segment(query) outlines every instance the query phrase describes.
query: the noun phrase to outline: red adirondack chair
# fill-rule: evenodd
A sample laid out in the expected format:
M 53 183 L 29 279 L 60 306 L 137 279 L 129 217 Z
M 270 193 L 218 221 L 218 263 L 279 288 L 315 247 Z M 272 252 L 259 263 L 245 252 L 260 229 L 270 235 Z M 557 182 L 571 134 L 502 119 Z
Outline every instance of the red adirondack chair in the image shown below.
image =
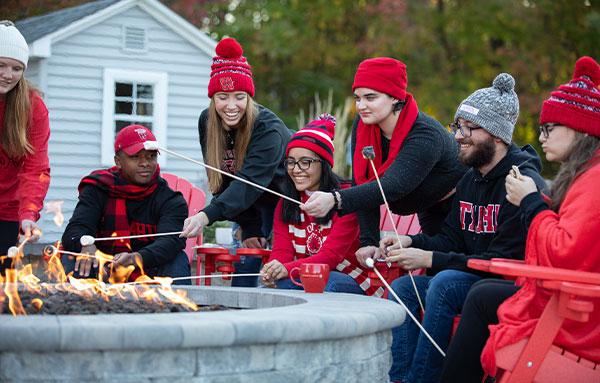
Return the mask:
M 492 259 L 491 261 L 479 260 L 469 260 L 468 267 L 511 277 L 524 277 L 536 279 L 541 286 L 552 291 L 554 295 L 547 304 L 531 336 L 515 344 L 502 348 L 496 352 L 496 363 L 501 370 L 499 383 L 557 382 L 600 382 L 600 364 L 582 358 L 553 344 L 553 342 L 565 319 L 569 319 L 580 322 L 587 322 L 592 311 L 596 310 L 593 300 L 600 298 L 600 273 L 594 273 L 531 265 L 499 259 Z
M 181 192 L 188 205 L 188 217 L 196 214 L 204 207 L 206 198 L 204 192 L 200 189 L 194 186 L 188 181 L 185 179 L 169 173 L 161 173 L 161 177 L 165 179 L 171 189 Z M 199 233 L 198 237 L 189 238 L 186 243 L 185 251 L 191 264 L 194 254 L 194 247 L 201 245 L 203 240 L 202 233 Z

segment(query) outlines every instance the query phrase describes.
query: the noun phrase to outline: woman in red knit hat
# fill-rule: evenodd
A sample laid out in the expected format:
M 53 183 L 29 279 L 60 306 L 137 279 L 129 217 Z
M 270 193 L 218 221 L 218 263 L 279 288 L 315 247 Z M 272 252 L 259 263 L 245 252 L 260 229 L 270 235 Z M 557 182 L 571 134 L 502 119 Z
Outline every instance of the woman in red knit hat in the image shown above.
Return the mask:
M 328 264 L 331 270 L 325 291 L 375 295 L 380 297 L 384 290 L 372 286 L 365 272 L 358 263 L 354 254 L 359 245 L 359 229 L 356 214 L 349 214 L 342 217 L 332 210 L 325 217 L 317 218 L 306 214 L 294 203 L 283 199 L 278 202 L 275 214 L 273 237 L 273 250 L 269 261 L 262 269 L 264 284 L 269 287 L 292 289 L 300 289 L 290 281 L 290 271 L 304 263 L 321 263 Z M 328 114 L 324 114 L 293 135 L 286 149 L 286 157 L 284 161 L 288 174 L 285 194 L 297 200 L 306 201 L 315 191 L 331 192 L 349 187 L 349 183 L 342 180 L 333 172 L 334 160 L 334 144 L 335 118 Z
M 546 198 L 538 192 L 531 178 L 524 176 L 520 179 L 510 176 L 506 178 L 507 200 L 520 208 L 523 223 L 528 229 L 525 262 L 529 264 L 600 273 L 600 243 L 597 239 L 600 228 L 600 101 L 600 65 L 590 57 L 582 57 L 577 61 L 573 77 L 569 83 L 559 86 L 543 104 L 540 119 L 540 141 L 547 160 L 562 163 L 552 185 L 550 196 Z M 534 280 L 526 279 L 518 286 L 506 281 L 488 279 L 474 284 L 463 307 L 461 322 L 448 350 L 442 381 L 481 382 L 483 370 L 492 376 L 496 374 L 495 351 L 531 335 L 551 294 Z M 600 333 L 597 328 L 600 318 L 600 299 L 595 299 L 589 321 L 584 323 L 566 319 L 554 341 L 556 345 L 593 362 L 600 363 Z
M 291 135 L 290 131 L 272 111 L 254 102 L 254 85 L 251 68 L 243 54 L 242 46 L 234 38 L 225 38 L 218 43 L 213 61 L 211 75 L 208 87 L 208 95 L 211 100 L 209 107 L 201 113 L 198 126 L 201 147 L 205 163 L 270 189 L 280 190 L 285 177 L 285 169 L 282 163 L 285 147 Z M 205 226 L 221 220 L 229 220 L 241 224 L 243 247 L 264 248 L 272 227 L 273 212 L 277 199 L 272 195 L 247 184 L 207 169 L 208 185 L 213 197 L 209 205 L 196 215 L 185 220 L 182 236 L 195 237 Z M 241 273 L 257 272 L 260 267 L 260 259 L 246 258 L 243 264 L 236 265 L 236 272 Z M 256 279 L 243 278 L 234 278 L 233 286 L 256 286 Z
M 6 255 L 8 248 L 17 244 L 19 231 L 30 241 L 36 241 L 41 233 L 36 222 L 49 186 L 50 174 L 48 155 L 49 126 L 48 111 L 39 94 L 23 76 L 27 65 L 29 53 L 28 46 L 23 36 L 10 21 L 0 21 L 0 197 L 0 255 Z M 0 273 L 5 268 L 10 267 L 10 258 L 0 262 Z
M 371 166 L 362 156 L 362 149 L 366 146 L 373 146 L 375 154 L 374 162 L 386 197 L 392 211 L 397 214 L 418 214 L 423 232 L 430 235 L 438 233 L 450 208 L 451 196 L 456 185 L 467 169 L 458 161 L 458 145 L 452 134 L 437 121 L 419 110 L 416 102 L 412 95 L 406 91 L 407 83 L 406 65 L 396 59 L 383 57 L 364 60 L 358 67 L 352 87 L 359 116 L 354 123 L 351 139 L 353 158 L 353 180 L 356 186 L 336 192 L 335 197 L 328 193 L 314 193 L 305 205 L 305 213 L 319 217 L 325 215 L 335 206 L 342 215 L 357 211 L 359 219 L 361 247 L 356 255 L 363 265 L 366 258 L 376 257 L 379 243 L 380 206 L 384 203 Z

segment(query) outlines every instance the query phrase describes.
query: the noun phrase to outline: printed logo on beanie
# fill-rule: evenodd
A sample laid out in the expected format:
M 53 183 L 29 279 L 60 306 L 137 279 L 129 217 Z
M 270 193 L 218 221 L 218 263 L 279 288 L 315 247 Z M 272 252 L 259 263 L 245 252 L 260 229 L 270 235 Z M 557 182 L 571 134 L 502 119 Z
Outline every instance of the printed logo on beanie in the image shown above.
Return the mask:
M 231 91 L 235 90 L 234 82 L 232 78 L 230 77 L 221 77 L 219 80 L 222 90 L 227 91 Z
M 465 104 L 461 104 L 460 109 L 460 110 L 476 115 L 479 113 L 479 109 Z

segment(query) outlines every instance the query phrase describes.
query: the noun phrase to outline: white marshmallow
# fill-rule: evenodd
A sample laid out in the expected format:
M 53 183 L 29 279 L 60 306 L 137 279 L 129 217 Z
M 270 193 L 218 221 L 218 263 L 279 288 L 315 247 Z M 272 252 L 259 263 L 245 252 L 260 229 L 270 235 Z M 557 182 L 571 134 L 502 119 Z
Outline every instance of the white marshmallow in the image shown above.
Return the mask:
M 89 246 L 94 244 L 95 240 L 95 238 L 89 235 L 83 235 L 80 239 L 80 244 L 83 246 Z
M 8 249 L 7 257 L 8 256 L 10 258 L 15 258 L 18 254 L 18 248 L 15 246 L 13 246 Z
M 365 261 L 366 265 L 371 268 L 375 267 L 374 266 L 374 260 L 371 258 L 367 258 Z

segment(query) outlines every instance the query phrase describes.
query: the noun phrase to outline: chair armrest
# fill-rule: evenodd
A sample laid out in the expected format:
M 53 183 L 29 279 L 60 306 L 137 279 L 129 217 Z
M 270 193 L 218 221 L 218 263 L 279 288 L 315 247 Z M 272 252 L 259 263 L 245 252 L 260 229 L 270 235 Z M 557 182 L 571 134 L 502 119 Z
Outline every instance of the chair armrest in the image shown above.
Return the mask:
M 489 261 L 473 259 L 468 261 L 468 267 L 493 273 L 508 276 L 533 278 L 543 280 L 552 280 L 566 282 L 574 282 L 586 284 L 600 285 L 600 273 L 595 273 L 558 268 L 534 265 L 530 265 L 510 260 L 500 259 L 494 259 Z

